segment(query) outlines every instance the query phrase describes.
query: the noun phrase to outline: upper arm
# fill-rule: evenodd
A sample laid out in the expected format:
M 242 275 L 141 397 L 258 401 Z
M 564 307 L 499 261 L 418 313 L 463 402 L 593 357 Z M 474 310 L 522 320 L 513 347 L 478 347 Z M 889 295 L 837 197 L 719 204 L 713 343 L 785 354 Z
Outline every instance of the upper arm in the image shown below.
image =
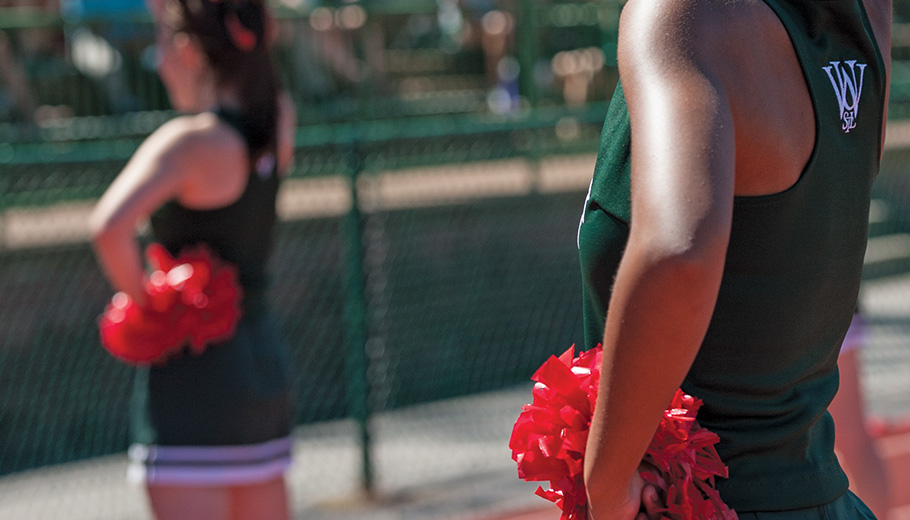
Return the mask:
M 865 0 L 864 4 L 876 41 L 884 60 L 886 68 L 890 71 L 892 16 L 892 0 Z
M 865 0 L 864 4 L 873 32 L 877 45 L 882 55 L 885 68 L 886 77 L 885 88 L 885 101 L 882 134 L 882 146 L 884 146 L 884 139 L 885 129 L 887 122 L 887 111 L 888 107 L 887 102 L 890 90 L 891 62 L 891 45 L 892 15 L 893 13 L 891 0 Z
M 277 155 L 278 171 L 282 174 L 287 174 L 293 165 L 294 151 L 296 145 L 295 141 L 295 137 L 297 125 L 297 115 L 295 106 L 292 97 L 286 92 L 279 93 L 278 104 L 278 123 L 277 146 Z
M 725 251 L 732 214 L 735 148 L 732 115 L 723 87 L 712 70 L 717 60 L 711 43 L 711 27 L 719 21 L 711 18 L 703 0 L 671 0 L 656 6 L 653 2 L 631 0 L 624 9 L 620 25 L 619 52 L 619 67 L 630 115 L 632 135 L 632 222 L 630 241 L 641 238 L 660 248 L 682 253 L 695 251 L 703 245 L 722 245 Z
M 160 127 L 143 142 L 120 173 L 101 198 L 92 213 L 90 225 L 96 235 L 119 227 L 132 228 L 138 220 L 150 214 L 166 201 L 175 198 L 180 192 L 185 180 L 179 169 L 179 161 L 180 149 L 184 144 L 181 137 L 185 131 L 177 119 Z

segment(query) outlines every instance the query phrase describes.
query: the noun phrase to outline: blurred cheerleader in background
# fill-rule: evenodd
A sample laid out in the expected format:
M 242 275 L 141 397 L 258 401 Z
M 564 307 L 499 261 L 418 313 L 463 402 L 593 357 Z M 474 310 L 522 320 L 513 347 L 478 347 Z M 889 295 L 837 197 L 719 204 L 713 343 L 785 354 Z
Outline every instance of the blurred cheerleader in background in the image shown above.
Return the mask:
M 285 519 L 290 517 L 284 474 L 291 462 L 293 413 L 291 365 L 266 300 L 266 265 L 271 252 L 276 219 L 275 202 L 281 174 L 289 169 L 292 160 L 295 117 L 291 102 L 281 94 L 269 55 L 270 21 L 263 0 L 156 0 L 150 5 L 155 16 L 160 75 L 178 115 L 147 138 L 98 203 L 91 217 L 96 255 L 111 284 L 141 310 L 149 303 L 145 272 L 136 238 L 137 225 L 149 218 L 153 239 L 175 257 L 187 248 L 203 245 L 221 260 L 235 267 L 242 295 L 240 320 L 231 338 L 209 344 L 201 353 L 184 348 L 165 359 L 139 369 L 134 398 L 133 445 L 130 450 L 130 478 L 146 484 L 153 511 L 158 519 Z

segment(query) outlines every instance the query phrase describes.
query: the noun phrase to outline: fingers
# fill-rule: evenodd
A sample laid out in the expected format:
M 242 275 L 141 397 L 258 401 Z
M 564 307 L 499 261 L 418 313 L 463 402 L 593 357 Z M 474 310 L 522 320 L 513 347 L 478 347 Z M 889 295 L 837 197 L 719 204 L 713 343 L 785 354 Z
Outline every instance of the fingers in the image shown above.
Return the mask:
M 644 508 L 644 512 L 636 520 L 658 520 L 662 517 L 662 513 L 665 509 L 664 504 L 661 503 L 658 493 L 655 487 L 647 484 L 642 491 L 642 504 Z

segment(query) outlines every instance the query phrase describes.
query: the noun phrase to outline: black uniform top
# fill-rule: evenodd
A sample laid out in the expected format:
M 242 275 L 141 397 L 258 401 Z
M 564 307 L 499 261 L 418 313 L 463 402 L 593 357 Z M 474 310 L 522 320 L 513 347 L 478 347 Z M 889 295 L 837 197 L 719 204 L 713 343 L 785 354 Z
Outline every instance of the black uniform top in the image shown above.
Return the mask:
M 275 167 L 274 155 L 266 154 L 255 164 L 251 164 L 247 185 L 239 199 L 224 207 L 206 210 L 197 210 L 184 207 L 176 200 L 169 201 L 153 214 L 150 220 L 154 239 L 159 242 L 173 255 L 177 255 L 184 247 L 205 243 L 221 258 L 237 266 L 239 273 L 239 280 L 244 292 L 243 307 L 245 315 L 258 312 L 264 306 L 264 295 L 268 282 L 266 267 L 273 245 L 273 232 L 276 221 L 276 198 L 280 180 Z M 237 130 L 249 145 L 250 135 L 236 114 L 220 109 L 216 115 Z

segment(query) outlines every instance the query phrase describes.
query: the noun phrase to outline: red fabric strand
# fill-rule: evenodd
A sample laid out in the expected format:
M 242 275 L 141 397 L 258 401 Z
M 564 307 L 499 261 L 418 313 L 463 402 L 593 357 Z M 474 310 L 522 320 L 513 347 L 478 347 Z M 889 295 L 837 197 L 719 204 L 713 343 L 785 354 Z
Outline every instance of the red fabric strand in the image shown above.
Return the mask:
M 537 488 L 536 494 L 556 504 L 562 511 L 561 520 L 586 520 L 587 506 L 583 474 L 584 454 L 598 389 L 602 352 L 601 346 L 574 356 L 574 345 L 558 357 L 551 356 L 532 377 L 536 383 L 532 393 L 534 402 L 524 406 L 513 428 L 509 446 L 517 464 L 519 477 L 527 481 L 550 481 L 550 489 Z M 728 477 L 727 468 L 720 459 L 714 446 L 719 440 L 718 436 L 699 426 L 695 418 L 702 401 L 677 390 L 665 412 L 643 459 L 641 477 L 658 490 L 658 494 L 665 506 L 664 517 L 669 520 L 737 520 L 737 514 L 723 503 L 715 487 L 714 477 Z
M 229 339 L 234 333 L 241 315 L 240 304 L 242 294 L 234 267 L 220 260 L 204 246 L 185 250 L 176 260 L 160 244 L 151 244 L 145 253 L 152 271 L 145 282 L 147 305 L 142 309 L 123 293 L 115 294 L 99 320 L 99 327 L 102 344 L 113 356 L 129 364 L 151 364 L 162 363 L 170 356 L 188 345 L 193 353 L 200 354 L 208 345 Z

